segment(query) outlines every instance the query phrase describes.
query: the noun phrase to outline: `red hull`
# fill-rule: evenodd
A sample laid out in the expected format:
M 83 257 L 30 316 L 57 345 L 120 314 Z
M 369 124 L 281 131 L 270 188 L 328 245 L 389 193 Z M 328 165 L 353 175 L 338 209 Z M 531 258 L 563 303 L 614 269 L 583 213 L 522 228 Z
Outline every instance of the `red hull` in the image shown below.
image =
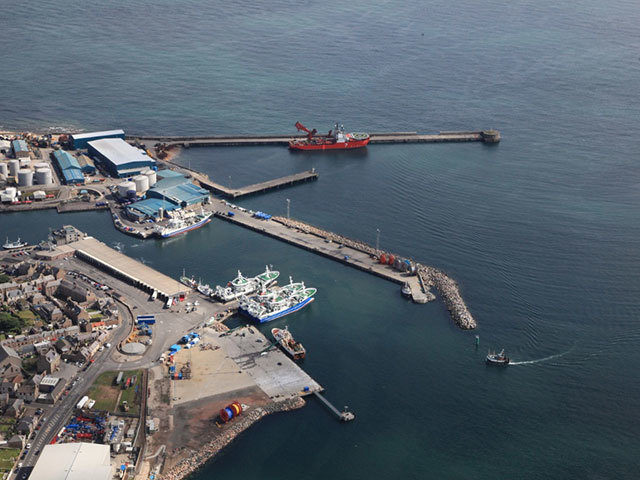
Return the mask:
M 365 147 L 371 139 L 367 138 L 363 140 L 354 140 L 338 143 L 334 141 L 327 141 L 323 140 L 316 143 L 305 140 L 296 140 L 289 142 L 289 148 L 296 150 L 319 150 L 342 149 L 349 149 Z

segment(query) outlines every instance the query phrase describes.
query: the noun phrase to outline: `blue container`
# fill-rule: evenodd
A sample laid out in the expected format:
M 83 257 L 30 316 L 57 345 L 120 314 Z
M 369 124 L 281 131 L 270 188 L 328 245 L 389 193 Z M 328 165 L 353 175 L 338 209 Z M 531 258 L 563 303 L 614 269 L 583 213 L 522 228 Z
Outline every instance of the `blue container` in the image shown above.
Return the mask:
M 311 389 L 307 386 L 306 385 L 303 389 L 304 392 L 309 392 L 310 390 Z

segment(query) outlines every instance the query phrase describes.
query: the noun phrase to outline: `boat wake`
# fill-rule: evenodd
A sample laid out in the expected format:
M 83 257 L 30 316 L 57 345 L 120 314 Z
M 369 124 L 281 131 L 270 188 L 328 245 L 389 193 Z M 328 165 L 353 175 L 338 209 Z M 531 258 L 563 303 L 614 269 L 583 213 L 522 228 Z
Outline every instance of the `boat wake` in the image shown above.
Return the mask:
M 573 350 L 573 346 L 572 348 L 562 353 L 556 354 L 542 358 L 533 360 L 521 361 L 511 361 L 510 360 L 509 365 L 529 365 L 533 364 L 540 363 L 547 361 L 564 356 L 565 355 Z

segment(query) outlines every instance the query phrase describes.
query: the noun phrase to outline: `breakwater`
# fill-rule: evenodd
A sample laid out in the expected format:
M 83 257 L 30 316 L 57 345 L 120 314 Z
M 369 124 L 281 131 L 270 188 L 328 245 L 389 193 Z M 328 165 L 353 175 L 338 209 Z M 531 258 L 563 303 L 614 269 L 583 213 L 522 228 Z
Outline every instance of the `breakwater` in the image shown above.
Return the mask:
M 294 410 L 303 407 L 306 403 L 302 397 L 296 397 L 279 402 L 275 402 L 263 407 L 258 407 L 250 410 L 245 413 L 232 422 L 223 426 L 221 432 L 217 435 L 213 434 L 215 438 L 204 445 L 198 451 L 182 452 L 183 456 L 186 452 L 187 457 L 158 477 L 161 480 L 181 480 L 189 476 L 213 457 L 245 430 L 265 416 L 274 413 Z
M 164 149 L 176 146 L 181 146 L 186 148 L 193 147 L 244 146 L 278 145 L 287 146 L 291 140 L 306 138 L 302 135 L 235 135 L 231 136 L 129 136 L 129 140 L 147 143 L 154 142 Z M 416 132 L 386 132 L 370 134 L 370 144 L 434 143 L 453 142 L 480 142 L 493 144 L 500 142 L 501 138 L 500 132 L 496 130 L 480 130 L 476 131 L 442 132 L 434 134 L 420 134 Z M 327 135 L 317 135 L 317 138 L 323 138 Z
M 453 320 L 462 329 L 475 329 L 477 324 L 467 307 L 460 293 L 457 283 L 443 272 L 431 266 L 415 263 L 416 272 L 426 291 L 433 299 L 433 295 L 427 290 L 433 285 L 438 291 L 448 309 Z M 326 231 L 299 221 L 280 217 L 273 217 L 273 220 L 294 229 L 315 235 L 319 237 L 366 253 L 372 257 L 379 259 L 384 253 L 388 258 L 391 254 L 398 259 L 399 255 L 389 252 L 377 250 L 372 246 L 362 241 L 350 239 L 344 236 L 331 232 Z

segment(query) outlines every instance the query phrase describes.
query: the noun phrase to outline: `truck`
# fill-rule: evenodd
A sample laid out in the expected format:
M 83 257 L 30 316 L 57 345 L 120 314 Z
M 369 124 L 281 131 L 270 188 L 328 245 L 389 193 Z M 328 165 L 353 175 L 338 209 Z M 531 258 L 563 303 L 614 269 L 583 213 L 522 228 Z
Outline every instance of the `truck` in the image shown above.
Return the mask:
M 89 397 L 85 395 L 81 399 L 77 404 L 76 407 L 78 409 L 82 409 L 88 401 L 89 399 Z

